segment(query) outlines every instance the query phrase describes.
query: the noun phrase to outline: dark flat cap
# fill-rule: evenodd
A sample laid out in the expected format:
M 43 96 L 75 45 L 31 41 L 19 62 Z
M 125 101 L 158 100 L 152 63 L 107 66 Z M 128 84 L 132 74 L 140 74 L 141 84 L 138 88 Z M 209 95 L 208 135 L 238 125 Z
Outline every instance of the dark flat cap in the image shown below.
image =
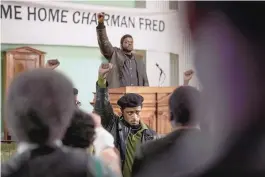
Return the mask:
M 126 94 L 120 98 L 117 102 L 118 105 L 123 109 L 129 107 L 133 107 L 142 106 L 142 104 L 144 100 L 144 99 L 141 95 L 133 93 L 130 93 Z

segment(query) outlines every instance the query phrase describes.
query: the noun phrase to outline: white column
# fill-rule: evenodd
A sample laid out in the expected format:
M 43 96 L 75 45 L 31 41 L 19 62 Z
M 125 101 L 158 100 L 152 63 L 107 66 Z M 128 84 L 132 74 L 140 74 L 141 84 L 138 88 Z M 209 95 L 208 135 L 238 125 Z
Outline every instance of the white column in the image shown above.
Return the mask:
M 184 2 L 179 2 L 178 7 L 179 8 L 178 11 L 180 28 L 181 44 L 180 42 L 181 48 L 181 49 L 179 53 L 179 57 L 180 73 L 179 78 L 180 76 L 180 84 L 183 84 L 183 74 L 186 70 L 191 69 L 195 70 L 194 64 L 194 50 L 192 46 L 192 38 L 187 21 L 186 10 L 186 3 Z M 190 85 L 195 87 L 199 88 L 199 83 L 197 78 L 196 71 L 195 72 L 195 74 L 193 78 L 190 83 Z
M 159 11 L 168 10 L 169 10 L 169 1 L 163 0 L 159 0 L 149 1 L 147 0 L 146 3 L 146 8 L 149 9 L 155 9 Z
M 147 73 L 149 80 L 150 87 L 151 86 L 158 86 L 159 76 L 160 70 L 156 67 L 156 63 L 163 69 L 166 75 L 166 78 L 163 85 L 161 86 L 170 86 L 170 53 L 161 52 L 157 51 L 146 51 L 146 61 Z M 150 1 L 146 0 L 146 8 L 151 10 L 155 10 L 157 12 L 161 12 L 168 11 L 169 9 L 169 1 L 158 0 Z

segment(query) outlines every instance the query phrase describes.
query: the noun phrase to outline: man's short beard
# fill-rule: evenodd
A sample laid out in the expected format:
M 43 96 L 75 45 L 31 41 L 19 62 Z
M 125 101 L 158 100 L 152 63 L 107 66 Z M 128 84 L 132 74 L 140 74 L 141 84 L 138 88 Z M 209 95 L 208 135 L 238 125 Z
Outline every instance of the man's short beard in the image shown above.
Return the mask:
M 124 49 L 123 47 L 123 51 L 127 53 L 132 52 L 132 50 Z

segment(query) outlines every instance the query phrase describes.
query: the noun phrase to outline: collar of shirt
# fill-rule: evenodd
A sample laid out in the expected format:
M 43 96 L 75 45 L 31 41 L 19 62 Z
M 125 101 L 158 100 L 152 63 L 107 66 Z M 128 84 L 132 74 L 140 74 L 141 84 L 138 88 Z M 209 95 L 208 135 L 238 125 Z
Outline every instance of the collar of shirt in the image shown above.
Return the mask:
M 22 142 L 18 144 L 17 153 L 20 154 L 28 150 L 36 149 L 38 146 L 38 144 L 30 143 L 26 142 Z M 61 140 L 57 140 L 53 142 L 55 143 L 54 144 L 59 147 L 63 145 L 62 144 Z

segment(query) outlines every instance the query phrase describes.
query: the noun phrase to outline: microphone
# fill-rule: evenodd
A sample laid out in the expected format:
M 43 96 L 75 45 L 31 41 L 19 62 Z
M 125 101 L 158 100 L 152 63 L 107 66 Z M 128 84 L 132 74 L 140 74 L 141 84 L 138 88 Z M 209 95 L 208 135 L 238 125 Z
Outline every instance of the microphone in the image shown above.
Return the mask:
M 155 64 L 156 66 L 160 71 L 159 82 L 158 86 L 160 87 L 162 85 L 161 81 L 161 77 L 163 73 L 165 75 L 163 76 L 166 77 L 166 75 L 162 68 L 160 67 L 158 63 Z M 164 80 L 166 79 L 164 77 Z M 165 81 L 163 81 L 163 82 L 164 82 Z
M 160 70 L 161 74 L 160 75 L 165 72 L 163 70 L 161 67 L 160 67 L 158 63 L 156 63 L 156 67 Z

